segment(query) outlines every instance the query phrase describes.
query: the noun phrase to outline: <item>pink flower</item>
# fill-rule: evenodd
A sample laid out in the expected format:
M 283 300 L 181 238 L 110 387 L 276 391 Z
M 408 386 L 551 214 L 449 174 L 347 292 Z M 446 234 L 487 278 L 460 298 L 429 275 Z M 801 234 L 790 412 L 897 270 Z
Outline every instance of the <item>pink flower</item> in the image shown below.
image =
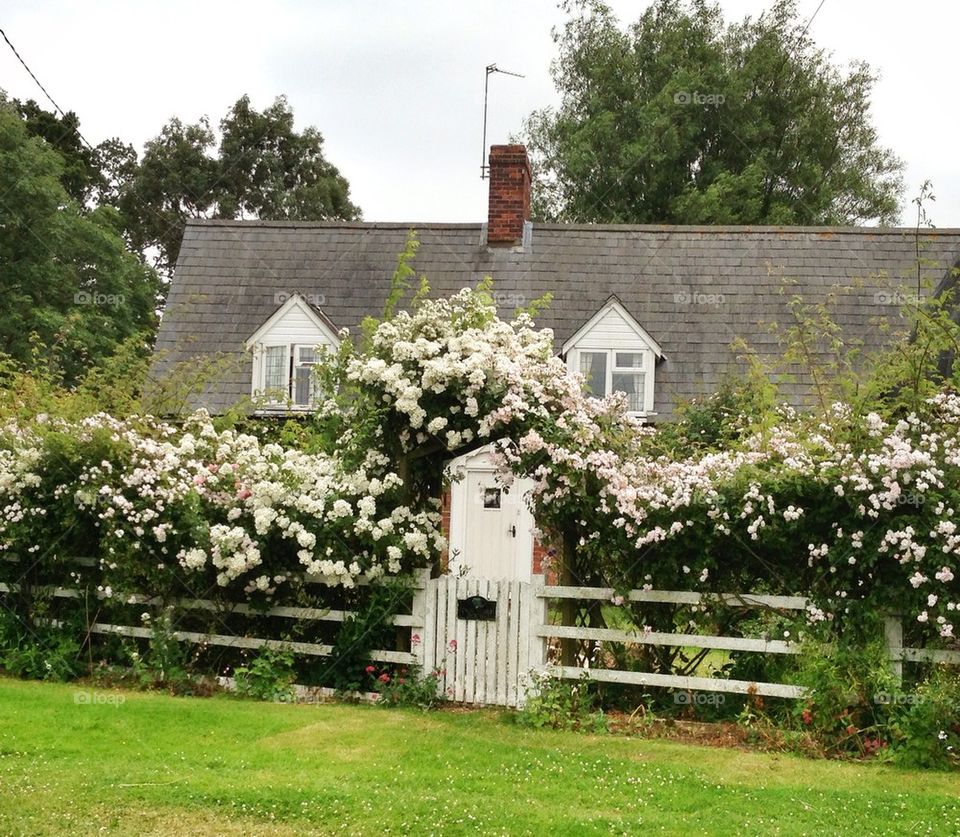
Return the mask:
M 379 682 L 386 684 L 390 681 L 390 677 L 387 673 L 383 673 L 377 678 Z
M 367 674 L 371 674 L 375 672 L 376 668 L 372 665 L 368 665 L 365 669 L 365 670 Z
M 420 643 L 421 639 L 420 635 L 415 633 L 411 637 L 411 645 L 416 645 Z
M 455 651 L 457 647 L 457 640 L 455 639 L 451 639 L 448 643 L 448 647 L 450 651 Z
M 242 488 L 237 492 L 237 496 L 239 500 L 244 500 L 248 498 L 252 495 L 252 491 L 246 488 Z

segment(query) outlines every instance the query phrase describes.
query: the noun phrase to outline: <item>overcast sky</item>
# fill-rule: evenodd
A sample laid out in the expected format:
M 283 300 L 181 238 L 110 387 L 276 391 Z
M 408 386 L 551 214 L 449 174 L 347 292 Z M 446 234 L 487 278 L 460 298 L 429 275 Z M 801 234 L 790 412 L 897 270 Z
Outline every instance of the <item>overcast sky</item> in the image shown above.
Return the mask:
M 488 142 L 503 142 L 520 129 L 524 115 L 557 99 L 548 71 L 555 49 L 550 32 L 564 18 L 553 0 L 485 0 L 481 2 L 366 2 L 362 0 L 310 2 L 141 2 L 3 0 L 0 25 L 60 106 L 78 113 L 85 136 L 93 143 L 116 135 L 140 148 L 172 114 L 190 122 L 207 113 L 216 123 L 238 96 L 248 93 L 258 108 L 284 92 L 294 107 L 298 126 L 315 125 L 325 136 L 327 156 L 350 181 L 353 198 L 369 221 L 479 221 L 485 217 L 486 188 L 480 177 L 484 67 L 492 61 L 526 78 L 492 77 Z M 914 224 L 915 208 L 909 203 L 925 179 L 931 179 L 937 199 L 929 214 L 937 227 L 960 226 L 960 157 L 956 149 L 958 115 L 956 40 L 960 9 L 954 0 L 826 0 L 809 29 L 817 43 L 833 52 L 838 63 L 866 59 L 882 76 L 873 96 L 873 114 L 882 141 L 907 162 L 903 223 Z M 7 47 L 0 42 L 0 86 L 15 97 L 41 100 L 43 96 Z M 728 21 L 761 13 L 769 4 L 758 0 L 721 0 Z M 611 4 L 623 22 L 635 20 L 649 2 L 616 0 Z M 797 0 L 805 20 L 813 14 L 821 0 Z

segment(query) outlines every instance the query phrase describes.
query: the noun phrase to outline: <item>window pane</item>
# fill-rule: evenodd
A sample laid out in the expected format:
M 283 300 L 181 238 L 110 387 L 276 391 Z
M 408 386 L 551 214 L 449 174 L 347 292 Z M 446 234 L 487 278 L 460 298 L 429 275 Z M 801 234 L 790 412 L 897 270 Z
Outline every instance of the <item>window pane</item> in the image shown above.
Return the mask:
M 497 509 L 501 508 L 501 488 L 487 488 L 483 489 L 483 507 L 486 509 Z
M 632 412 L 640 412 L 644 410 L 644 395 L 645 373 L 616 373 L 612 375 L 614 391 L 625 392 L 628 397 L 628 409 Z
M 287 355 L 287 346 L 270 346 L 265 348 L 264 361 L 264 388 L 276 395 L 276 390 L 285 390 L 285 370 Z
M 585 376 L 587 392 L 598 397 L 606 396 L 606 382 L 607 352 L 580 352 L 580 372 Z
M 299 347 L 299 363 L 304 364 L 312 364 L 317 362 L 317 354 L 314 347 Z
M 643 369 L 643 357 L 642 353 L 629 353 L 617 352 L 615 356 L 615 368 L 628 368 Z
M 300 406 L 308 406 L 312 403 L 313 389 L 313 366 L 298 366 L 295 371 L 295 384 L 294 403 Z

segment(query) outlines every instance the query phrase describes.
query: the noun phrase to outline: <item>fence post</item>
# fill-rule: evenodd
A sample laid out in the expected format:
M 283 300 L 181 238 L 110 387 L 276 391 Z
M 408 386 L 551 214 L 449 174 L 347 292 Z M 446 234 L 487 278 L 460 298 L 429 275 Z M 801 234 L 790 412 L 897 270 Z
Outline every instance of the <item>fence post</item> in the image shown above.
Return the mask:
M 416 576 L 423 588 L 414 589 L 411 612 L 414 625 L 411 629 L 411 653 L 415 660 L 415 664 L 421 668 L 421 673 L 425 675 L 430 673 L 434 667 L 433 657 L 433 635 L 436 627 L 432 625 L 434 609 L 430 601 L 436 602 L 436 589 L 431 587 L 432 581 L 430 577 L 431 572 L 428 567 L 419 571 Z M 414 636 L 419 636 L 419 641 L 414 641 Z M 421 627 L 415 626 L 418 621 Z M 431 591 L 433 595 L 431 600 Z
M 544 670 L 547 660 L 547 638 L 540 635 L 540 628 L 547 623 L 548 611 L 548 600 L 541 595 L 545 585 L 545 576 L 534 574 L 528 584 L 521 585 L 521 595 L 524 600 L 522 604 L 520 626 L 521 667 L 518 673 L 518 680 L 528 677 L 531 673 L 538 674 Z M 517 687 L 517 707 L 522 708 L 525 702 L 526 694 L 519 681 Z
M 891 671 L 896 677 L 898 684 L 902 684 L 903 664 L 903 631 L 901 615 L 885 615 L 884 620 L 884 634 L 887 653 Z

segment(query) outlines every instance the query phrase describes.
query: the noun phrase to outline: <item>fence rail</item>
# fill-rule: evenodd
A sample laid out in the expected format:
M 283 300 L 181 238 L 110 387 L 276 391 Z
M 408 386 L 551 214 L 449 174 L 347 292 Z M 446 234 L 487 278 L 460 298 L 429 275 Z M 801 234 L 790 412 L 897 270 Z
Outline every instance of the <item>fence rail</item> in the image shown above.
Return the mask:
M 578 679 L 586 675 L 595 682 L 793 698 L 803 697 L 803 687 L 787 683 L 738 680 L 707 676 L 559 665 L 549 658 L 550 640 L 577 640 L 586 642 L 790 655 L 800 652 L 797 643 L 779 639 L 550 624 L 550 601 L 610 602 L 619 595 L 631 603 L 705 605 L 801 612 L 809 605 L 806 597 L 744 593 L 702 594 L 689 591 L 635 590 L 620 594 L 614 589 L 547 585 L 543 576 L 534 576 L 530 581 L 469 579 L 447 576 L 431 579 L 425 570 L 413 580 L 411 613 L 392 617 L 391 625 L 410 631 L 410 650 L 374 649 L 369 656 L 375 662 L 421 665 L 425 673 L 436 673 L 440 691 L 454 701 L 483 705 L 522 706 L 530 674 L 545 673 L 559 678 Z M 262 610 L 241 602 L 224 606 L 208 599 L 183 598 L 171 602 L 139 593 L 113 595 L 116 602 L 154 607 L 172 603 L 184 609 L 254 617 L 268 616 L 303 622 L 344 622 L 354 611 L 316 607 L 275 606 Z M 330 656 L 333 646 L 324 642 L 288 641 L 277 637 L 178 630 L 171 635 L 181 642 L 247 649 L 282 649 L 310 657 Z M 904 647 L 902 620 L 892 616 L 885 620 L 885 639 L 892 671 L 902 677 L 904 663 L 945 663 L 960 665 L 960 651 Z M 91 633 L 145 639 L 152 635 L 148 627 L 96 621 L 87 627 Z M 87 593 L 74 587 L 52 586 L 44 589 L 58 599 L 79 599 Z M 465 601 L 478 598 L 488 605 L 483 617 L 462 613 Z M 18 584 L 0 584 L 0 594 L 20 592 Z

